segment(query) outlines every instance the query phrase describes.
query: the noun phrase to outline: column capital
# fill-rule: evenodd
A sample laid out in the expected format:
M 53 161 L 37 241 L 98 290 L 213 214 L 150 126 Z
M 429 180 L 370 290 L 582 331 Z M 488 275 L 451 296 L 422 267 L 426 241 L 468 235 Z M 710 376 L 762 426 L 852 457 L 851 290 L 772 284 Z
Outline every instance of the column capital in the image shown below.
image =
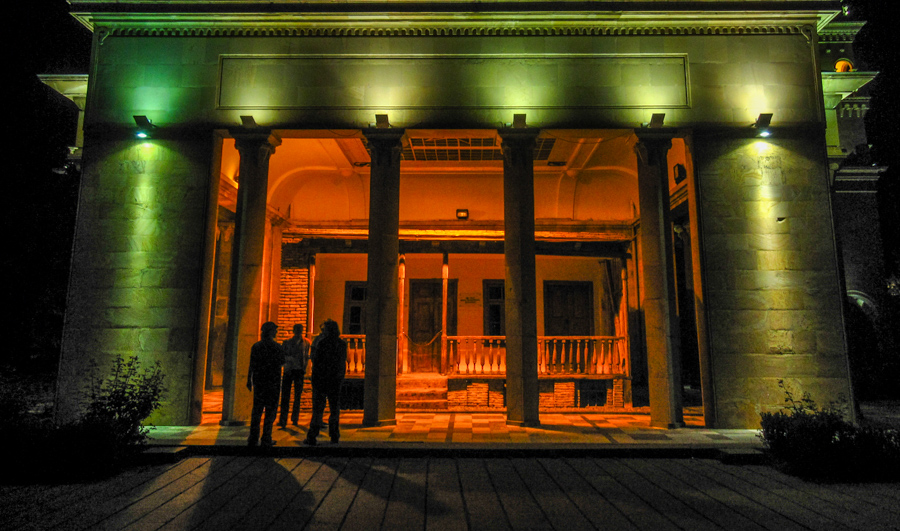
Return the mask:
M 640 162 L 652 166 L 667 166 L 666 161 L 666 157 L 667 153 L 672 146 L 672 141 L 673 135 L 669 133 L 649 133 L 636 131 L 638 142 L 634 145 L 634 150 L 637 155 Z
M 228 131 L 235 140 L 235 147 L 242 156 L 250 156 L 254 155 L 249 151 L 266 150 L 270 156 L 281 143 L 281 138 L 276 134 L 267 129 L 251 130 L 241 128 Z
M 506 128 L 497 130 L 501 140 L 501 150 L 506 164 L 518 165 L 527 164 L 533 164 L 533 151 L 536 146 L 536 140 L 541 131 L 539 128 Z
M 394 157 L 399 158 L 402 151 L 402 140 L 405 135 L 405 129 L 399 128 L 368 128 L 362 130 L 362 134 L 366 139 L 367 143 L 366 148 L 370 155 L 373 166 L 388 166 L 394 163 Z

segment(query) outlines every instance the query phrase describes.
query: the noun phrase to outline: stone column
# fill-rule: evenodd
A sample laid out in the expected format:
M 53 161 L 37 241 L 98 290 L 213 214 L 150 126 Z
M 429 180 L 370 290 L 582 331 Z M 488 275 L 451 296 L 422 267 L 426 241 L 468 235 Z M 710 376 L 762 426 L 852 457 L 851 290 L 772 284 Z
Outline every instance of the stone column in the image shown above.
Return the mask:
M 245 385 L 248 369 L 250 348 L 259 338 L 264 245 L 265 241 L 267 195 L 269 160 L 280 142 L 279 138 L 267 131 L 251 132 L 233 132 L 236 148 L 240 154 L 239 181 L 235 219 L 235 233 L 233 247 L 229 303 L 229 318 L 224 367 L 222 425 L 240 425 L 250 418 L 251 396 Z
M 525 128 L 500 130 L 504 160 L 504 221 L 506 344 L 507 360 L 506 378 L 507 388 L 507 424 L 534 426 L 539 425 L 539 392 L 537 372 L 537 331 L 534 220 L 534 184 L 533 161 L 536 137 L 539 133 L 538 129 Z
M 667 153 L 671 145 L 671 138 L 664 136 L 647 137 L 642 135 L 634 148 L 637 155 L 640 213 L 640 228 L 641 262 L 643 274 L 643 310 L 646 339 L 651 426 L 673 428 L 683 426 L 682 402 L 681 397 L 679 332 L 675 303 L 674 257 L 670 211 Z
M 401 139 L 404 134 L 404 129 L 375 128 L 362 131 L 368 142 L 367 148 L 371 157 L 367 271 L 365 391 L 363 426 L 395 425 L 397 364 L 398 269 L 399 245 L 399 207 Z

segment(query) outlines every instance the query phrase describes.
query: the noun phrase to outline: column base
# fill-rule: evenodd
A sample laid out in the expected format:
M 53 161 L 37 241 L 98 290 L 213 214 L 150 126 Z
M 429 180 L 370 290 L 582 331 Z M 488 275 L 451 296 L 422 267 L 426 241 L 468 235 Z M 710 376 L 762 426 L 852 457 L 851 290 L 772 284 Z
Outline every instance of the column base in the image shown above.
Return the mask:
M 508 426 L 527 427 L 534 427 L 532 428 L 540 427 L 540 421 L 525 421 L 513 420 L 507 419 L 506 423 Z
M 219 423 L 220 426 L 229 426 L 234 427 L 243 426 L 247 425 L 247 422 L 239 420 L 221 420 Z
M 380 420 L 373 422 L 363 422 L 362 425 L 363 428 L 379 427 L 392 426 L 398 425 L 396 419 L 390 419 L 388 420 Z
M 668 423 L 663 421 L 657 422 L 651 421 L 650 425 L 651 427 L 667 429 L 675 429 L 682 428 L 686 425 L 682 422 L 676 422 Z

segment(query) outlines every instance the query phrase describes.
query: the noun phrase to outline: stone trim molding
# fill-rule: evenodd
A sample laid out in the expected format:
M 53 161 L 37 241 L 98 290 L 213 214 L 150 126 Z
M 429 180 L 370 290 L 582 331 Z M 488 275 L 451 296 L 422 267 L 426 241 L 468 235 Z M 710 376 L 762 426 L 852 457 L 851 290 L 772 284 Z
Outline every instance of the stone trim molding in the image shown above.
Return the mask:
M 832 23 L 819 32 L 819 43 L 840 42 L 853 42 L 854 38 L 864 25 L 864 22 L 841 22 L 837 23 Z
M 815 32 L 815 17 L 775 13 L 744 18 L 737 15 L 718 17 L 714 14 L 695 13 L 690 16 L 668 13 L 657 13 L 613 18 L 608 14 L 592 12 L 568 13 L 502 13 L 487 15 L 448 16 L 441 14 L 398 14 L 390 18 L 361 14 L 333 15 L 296 14 L 267 17 L 248 17 L 233 15 L 219 15 L 215 17 L 180 16 L 176 19 L 164 19 L 148 15 L 78 17 L 89 27 L 96 27 L 102 40 L 110 36 L 171 37 L 338 37 L 519 36 L 671 36 L 694 35 L 809 35 Z
M 243 27 L 221 28 L 129 28 L 123 27 L 101 28 L 101 38 L 112 36 L 169 37 L 373 37 L 387 36 L 394 37 L 467 36 L 644 36 L 715 35 L 780 35 L 809 34 L 809 30 L 801 26 L 675 27 L 607 27 L 592 25 L 565 27 L 552 26 L 544 27 L 487 27 L 409 26 L 385 27 L 324 26 L 312 25 L 307 27 L 301 26 L 290 28 L 253 28 Z

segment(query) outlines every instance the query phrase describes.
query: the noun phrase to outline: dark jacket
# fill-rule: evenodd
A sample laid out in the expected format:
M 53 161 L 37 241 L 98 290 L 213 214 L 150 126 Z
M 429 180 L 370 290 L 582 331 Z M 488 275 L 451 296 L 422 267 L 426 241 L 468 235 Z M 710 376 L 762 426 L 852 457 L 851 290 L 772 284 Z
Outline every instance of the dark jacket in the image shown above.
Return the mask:
M 275 340 L 265 339 L 254 344 L 251 349 L 249 370 L 253 385 L 254 394 L 271 394 L 280 392 L 281 384 L 282 365 L 284 364 L 284 353 L 282 347 Z
M 312 345 L 312 353 L 310 357 L 312 364 L 311 382 L 314 386 L 325 385 L 323 386 L 339 385 L 345 376 L 347 360 L 347 343 L 338 337 L 318 336 Z

